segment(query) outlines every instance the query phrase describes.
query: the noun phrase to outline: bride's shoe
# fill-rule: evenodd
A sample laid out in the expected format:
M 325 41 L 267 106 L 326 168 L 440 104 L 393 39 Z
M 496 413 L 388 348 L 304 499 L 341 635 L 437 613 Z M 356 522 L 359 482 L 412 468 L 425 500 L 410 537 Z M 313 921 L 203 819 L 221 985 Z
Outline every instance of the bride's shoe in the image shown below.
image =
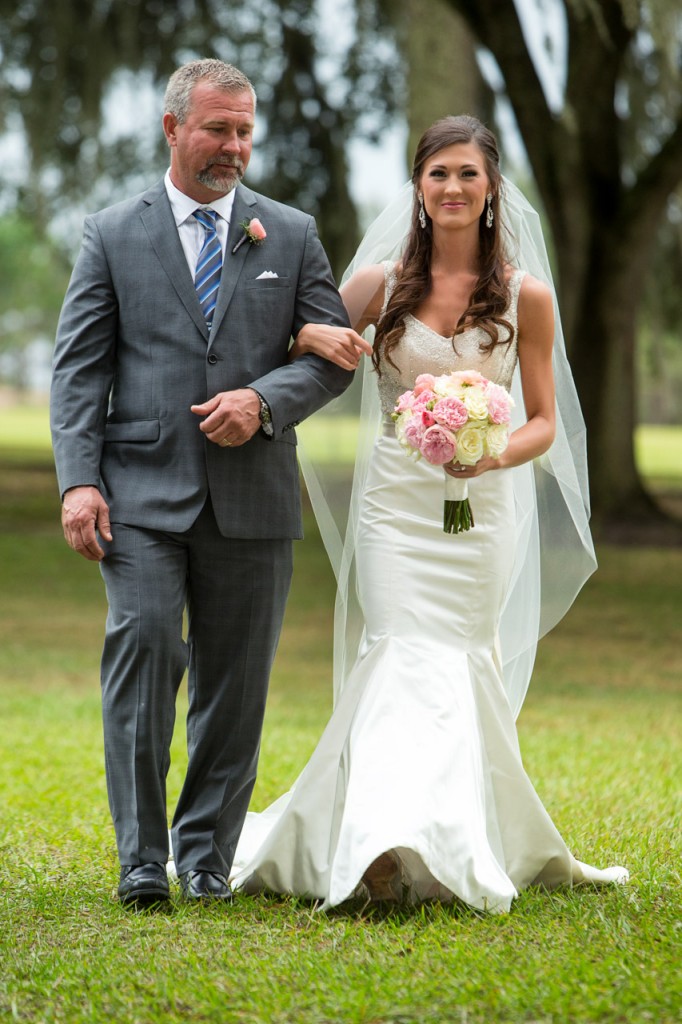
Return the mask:
M 402 898 L 403 894 L 402 873 L 400 863 L 395 855 L 391 851 L 382 854 L 372 862 L 363 875 L 362 880 L 369 893 L 370 899 L 374 902 L 382 901 L 393 902 L 399 902 Z

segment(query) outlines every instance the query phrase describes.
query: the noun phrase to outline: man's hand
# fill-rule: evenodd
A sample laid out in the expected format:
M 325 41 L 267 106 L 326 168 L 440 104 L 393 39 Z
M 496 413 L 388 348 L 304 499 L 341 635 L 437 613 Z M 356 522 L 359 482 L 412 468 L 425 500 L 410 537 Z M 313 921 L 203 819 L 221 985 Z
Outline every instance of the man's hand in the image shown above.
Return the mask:
M 101 561 L 105 554 L 96 537 L 97 530 L 105 541 L 112 541 L 108 506 L 98 489 L 93 486 L 80 486 L 66 491 L 62 506 L 62 523 L 65 539 L 71 548 L 88 560 Z
M 200 424 L 200 429 L 210 441 L 222 447 L 236 447 L 242 445 L 252 438 L 260 428 L 260 401 L 255 391 L 249 387 L 218 394 L 203 404 L 191 406 L 191 411 L 198 416 L 205 417 Z

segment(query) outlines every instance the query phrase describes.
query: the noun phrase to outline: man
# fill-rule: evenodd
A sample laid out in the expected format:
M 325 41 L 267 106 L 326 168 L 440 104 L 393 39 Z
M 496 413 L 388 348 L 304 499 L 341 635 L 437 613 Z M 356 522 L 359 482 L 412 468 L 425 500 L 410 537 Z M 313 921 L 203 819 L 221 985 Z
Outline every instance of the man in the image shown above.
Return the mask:
M 148 904 L 168 899 L 166 789 L 177 689 L 189 665 L 188 770 L 172 824 L 173 851 L 183 894 L 190 899 L 231 899 L 227 878 L 255 779 L 265 698 L 291 577 L 291 539 L 301 536 L 295 425 L 345 389 L 352 375 L 310 354 L 288 363 L 289 341 L 307 321 L 346 325 L 348 321 L 311 218 L 256 194 L 240 184 L 251 154 L 255 104 L 254 88 L 239 70 L 218 60 L 201 60 L 183 66 L 169 79 L 162 124 L 172 157 L 166 178 L 141 195 L 85 219 L 82 248 L 67 292 L 57 334 L 52 391 L 52 428 L 66 542 L 86 558 L 100 562 L 109 604 L 102 664 L 102 694 L 107 784 L 121 866 L 119 897 L 124 904 Z M 182 630 L 185 610 L 189 629 L 185 643 Z

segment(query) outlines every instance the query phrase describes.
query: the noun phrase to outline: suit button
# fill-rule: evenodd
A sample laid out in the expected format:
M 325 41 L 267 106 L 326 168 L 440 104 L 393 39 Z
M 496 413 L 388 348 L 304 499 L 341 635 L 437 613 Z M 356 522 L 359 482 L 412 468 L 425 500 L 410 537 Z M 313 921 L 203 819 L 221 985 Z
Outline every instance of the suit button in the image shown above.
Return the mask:
M 208 355 L 207 359 L 209 364 L 212 365 L 216 365 L 218 361 L 218 357 L 214 354 L 212 353 Z

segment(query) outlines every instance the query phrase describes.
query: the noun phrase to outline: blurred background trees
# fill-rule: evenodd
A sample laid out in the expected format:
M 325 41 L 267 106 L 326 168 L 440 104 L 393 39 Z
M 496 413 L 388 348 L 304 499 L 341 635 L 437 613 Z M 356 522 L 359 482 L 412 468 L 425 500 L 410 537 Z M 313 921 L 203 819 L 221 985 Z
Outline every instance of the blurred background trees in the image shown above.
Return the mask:
M 594 513 L 598 526 L 615 536 L 627 523 L 656 522 L 656 513 L 638 478 L 633 452 L 633 429 L 639 418 L 653 423 L 678 418 L 682 399 L 682 189 L 682 11 L 674 0 L 230 0 L 0 0 L 0 371 L 11 365 L 1 353 L 52 333 L 83 214 L 140 190 L 162 173 L 168 160 L 160 125 L 160 97 L 169 72 L 193 56 L 217 56 L 240 65 L 254 83 L 259 97 L 257 144 L 247 179 L 250 185 L 314 214 L 338 277 L 356 246 L 368 211 L 358 188 L 370 160 L 381 163 L 387 137 L 403 131 L 410 154 L 421 131 L 443 113 L 470 111 L 498 129 L 505 155 L 505 170 L 540 202 L 554 255 L 567 340 L 588 427 Z M 351 158 L 363 140 L 361 165 Z

